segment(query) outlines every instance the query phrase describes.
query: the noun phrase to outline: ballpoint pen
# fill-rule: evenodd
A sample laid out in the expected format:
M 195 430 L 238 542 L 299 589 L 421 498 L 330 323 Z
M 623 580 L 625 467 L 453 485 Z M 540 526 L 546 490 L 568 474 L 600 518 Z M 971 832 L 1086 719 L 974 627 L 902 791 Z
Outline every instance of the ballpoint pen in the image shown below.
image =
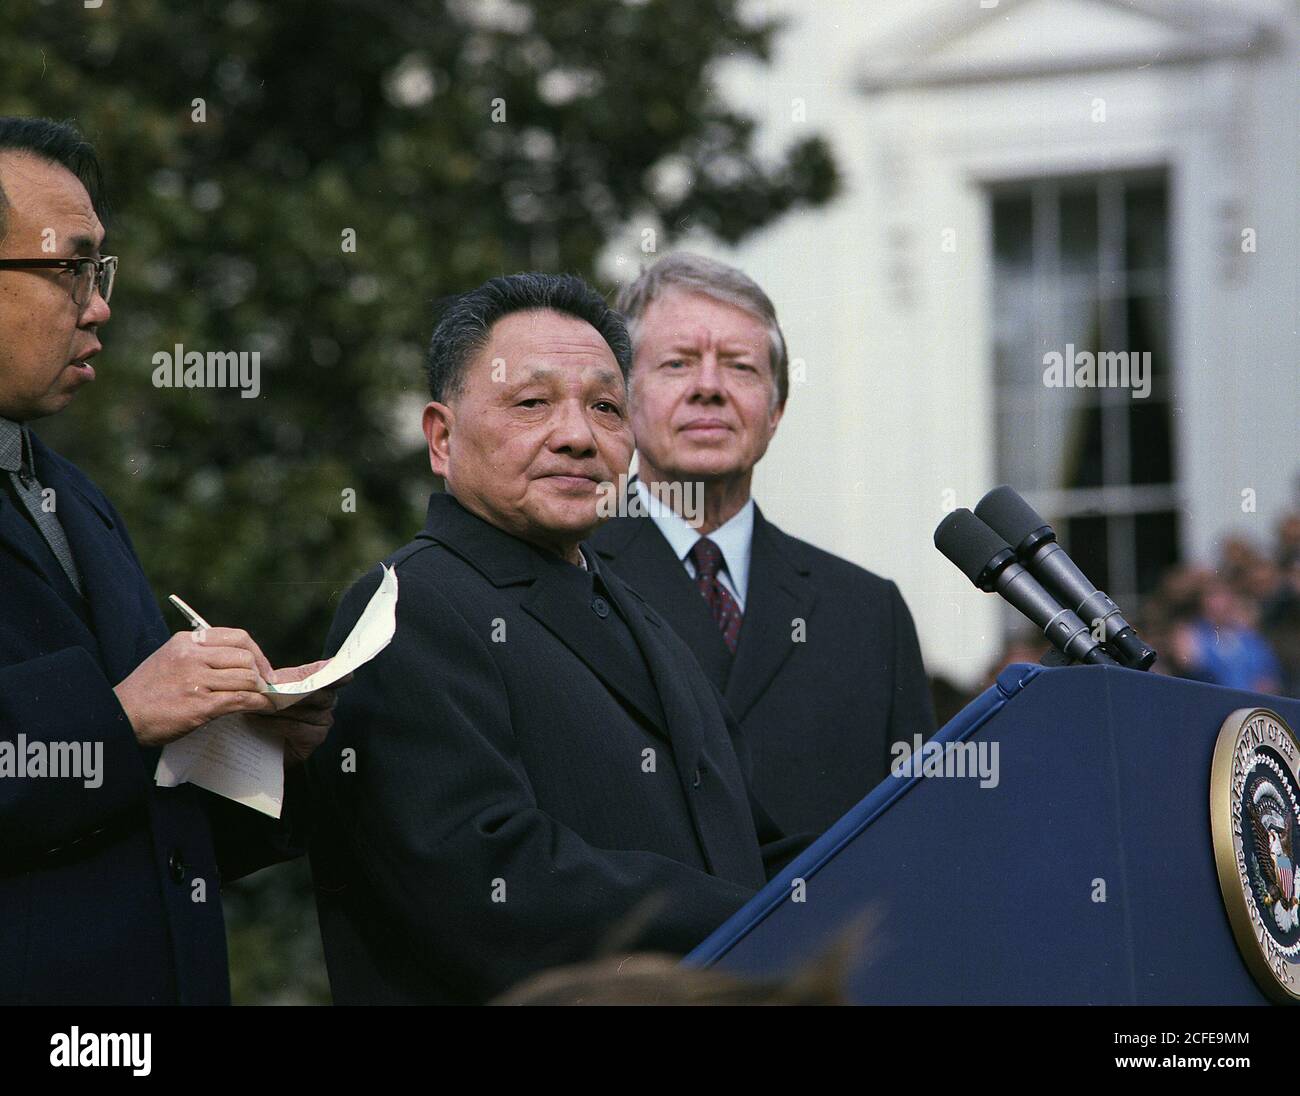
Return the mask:
M 169 595 L 169 600 L 188 620 L 194 629 L 212 627 L 184 601 L 176 595 Z

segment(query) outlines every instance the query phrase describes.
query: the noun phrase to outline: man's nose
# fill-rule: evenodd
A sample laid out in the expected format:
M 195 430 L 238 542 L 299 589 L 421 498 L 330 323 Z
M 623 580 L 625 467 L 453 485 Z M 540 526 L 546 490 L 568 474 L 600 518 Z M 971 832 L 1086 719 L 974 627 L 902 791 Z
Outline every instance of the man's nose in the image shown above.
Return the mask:
M 550 441 L 552 448 L 557 451 L 566 451 L 576 455 L 588 455 L 596 451 L 596 443 L 595 436 L 580 401 L 564 401 L 558 406 Z
M 721 365 L 716 354 L 710 351 L 701 356 L 698 367 L 694 372 L 694 381 L 691 394 L 692 398 L 706 400 L 721 399 L 724 391 Z
M 78 326 L 83 327 L 105 325 L 111 317 L 110 307 L 96 286 L 89 301 L 81 314 Z

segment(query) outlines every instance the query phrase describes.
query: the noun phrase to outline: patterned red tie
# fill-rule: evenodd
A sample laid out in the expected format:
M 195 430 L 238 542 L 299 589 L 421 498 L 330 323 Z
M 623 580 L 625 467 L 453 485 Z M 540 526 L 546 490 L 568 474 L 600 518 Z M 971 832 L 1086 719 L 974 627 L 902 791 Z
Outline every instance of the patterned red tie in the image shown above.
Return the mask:
M 722 554 L 717 545 L 707 537 L 700 537 L 690 551 L 689 556 L 696 569 L 696 586 L 709 605 L 714 619 L 721 631 L 723 639 L 731 653 L 735 654 L 743 615 L 734 597 L 718 578 L 718 573 L 722 565 Z

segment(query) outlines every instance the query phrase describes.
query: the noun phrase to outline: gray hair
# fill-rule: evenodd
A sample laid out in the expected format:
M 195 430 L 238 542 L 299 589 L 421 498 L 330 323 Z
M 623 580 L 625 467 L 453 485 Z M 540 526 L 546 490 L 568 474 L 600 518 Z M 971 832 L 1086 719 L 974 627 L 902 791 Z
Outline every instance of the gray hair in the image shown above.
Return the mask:
M 674 288 L 703 295 L 738 308 L 765 322 L 768 328 L 770 364 L 775 382 L 776 405 L 785 405 L 789 387 L 787 346 L 772 301 L 759 285 L 739 269 L 696 253 L 680 251 L 664 257 L 622 287 L 616 298 L 615 306 L 626 318 L 629 333 L 635 347 L 641 320 L 652 302 L 667 289 Z

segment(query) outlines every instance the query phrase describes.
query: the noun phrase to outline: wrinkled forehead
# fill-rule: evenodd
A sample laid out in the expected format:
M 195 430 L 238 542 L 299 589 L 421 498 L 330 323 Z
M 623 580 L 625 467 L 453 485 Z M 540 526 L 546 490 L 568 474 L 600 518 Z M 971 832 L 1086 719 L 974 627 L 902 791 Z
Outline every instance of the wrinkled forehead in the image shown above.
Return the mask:
M 767 352 L 769 339 L 769 321 L 742 302 L 731 299 L 725 295 L 692 288 L 669 286 L 653 298 L 633 325 L 633 337 L 637 348 L 649 344 L 662 347 L 669 344 L 699 348 L 724 346 Z
M 499 320 L 493 325 L 472 369 L 474 374 L 496 381 L 520 382 L 532 378 L 577 383 L 598 382 L 622 385 L 622 374 L 612 349 L 597 329 L 580 318 L 548 310 L 531 310 L 512 313 Z
M 52 232 L 56 254 L 96 251 L 102 243 L 105 232 L 85 186 L 67 168 L 24 151 L 0 150 L 0 184 L 5 196 L 3 215 L 8 230 L 4 242 L 9 251 L 16 245 L 41 248 L 33 254 L 50 253 L 48 241 Z

